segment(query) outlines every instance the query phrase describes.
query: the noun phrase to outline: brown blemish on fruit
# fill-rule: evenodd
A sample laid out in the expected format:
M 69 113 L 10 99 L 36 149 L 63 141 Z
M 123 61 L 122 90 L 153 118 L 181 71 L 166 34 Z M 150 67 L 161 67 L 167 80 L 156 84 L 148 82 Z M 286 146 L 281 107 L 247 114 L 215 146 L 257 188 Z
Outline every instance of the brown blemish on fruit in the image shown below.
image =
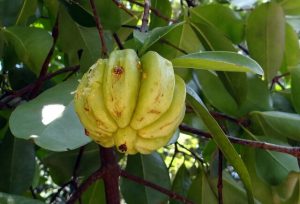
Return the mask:
M 89 132 L 87 129 L 84 129 L 86 137 L 87 135 L 88 137 L 90 133 Z
M 122 143 L 119 147 L 118 145 L 118 149 L 122 152 L 126 152 L 127 151 L 127 147 L 125 142 L 123 145 Z
M 156 114 L 160 114 L 161 112 L 157 110 L 151 109 L 151 110 L 147 112 L 149 113 Z
M 137 121 L 142 122 L 140 121 L 144 120 L 144 117 L 142 117 Z
M 113 72 L 114 74 L 119 76 L 123 74 L 124 70 L 122 66 L 116 66 L 113 68 Z
M 121 117 L 122 113 L 121 111 L 115 111 L 116 116 L 119 118 Z

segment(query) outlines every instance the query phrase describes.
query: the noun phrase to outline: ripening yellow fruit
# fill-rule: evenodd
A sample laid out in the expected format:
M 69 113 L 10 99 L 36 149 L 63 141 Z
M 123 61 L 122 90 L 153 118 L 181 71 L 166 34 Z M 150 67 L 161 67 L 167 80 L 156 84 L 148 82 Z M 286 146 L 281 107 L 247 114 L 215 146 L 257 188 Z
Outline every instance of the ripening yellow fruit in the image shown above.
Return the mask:
M 137 153 L 148 154 L 157 149 L 167 144 L 170 139 L 183 119 L 185 112 L 185 100 L 186 92 L 184 80 L 174 74 L 172 63 L 155 52 L 149 51 L 139 59 L 135 51 L 130 49 L 112 51 L 108 59 L 100 59 L 84 74 L 76 91 L 74 99 L 75 109 L 79 118 L 85 129 L 85 134 L 89 136 L 96 142 L 105 147 L 111 147 L 115 145 L 119 151 L 128 154 L 133 154 Z

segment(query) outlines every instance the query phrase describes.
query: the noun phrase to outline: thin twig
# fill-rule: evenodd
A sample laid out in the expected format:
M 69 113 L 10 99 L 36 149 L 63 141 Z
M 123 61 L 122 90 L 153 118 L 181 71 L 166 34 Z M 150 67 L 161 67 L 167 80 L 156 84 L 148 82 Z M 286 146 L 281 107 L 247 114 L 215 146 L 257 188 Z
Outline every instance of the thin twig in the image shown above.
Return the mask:
M 140 31 L 143 32 L 147 32 L 148 30 L 148 26 L 150 11 L 150 0 L 144 0 L 144 10 L 142 19 L 142 23 Z
M 218 182 L 217 186 L 218 192 L 218 202 L 219 204 L 223 204 L 223 193 L 222 195 L 223 187 L 223 178 L 222 174 L 223 170 L 223 155 L 220 149 L 218 152 Z
M 51 61 L 52 55 L 53 55 L 56 44 L 58 37 L 59 31 L 58 27 L 59 15 L 57 15 L 55 23 L 52 30 L 53 43 L 51 49 L 50 49 L 46 58 L 43 63 L 39 76 L 36 82 L 35 81 L 35 85 L 31 91 L 29 98 L 31 99 L 37 96 L 44 82 L 43 78 L 47 75 L 48 70 L 50 61 Z
M 233 143 L 247 146 L 248 147 L 258 148 L 267 150 L 274 151 L 278 152 L 285 153 L 289 154 L 298 158 L 300 158 L 300 147 L 290 147 L 279 145 L 269 143 L 265 142 L 249 140 L 245 139 L 238 138 L 230 136 L 227 136 L 228 139 Z M 212 137 L 210 133 L 206 132 L 200 130 L 189 126 L 184 124 L 181 124 L 179 128 L 180 128 L 181 131 L 191 133 L 196 135 L 202 138 L 209 139 L 213 138 Z
M 98 170 L 92 174 L 84 181 L 70 198 L 67 202 L 67 204 L 74 204 L 85 191 L 95 182 L 103 177 L 105 173 L 105 169 L 100 169 Z
M 120 50 L 124 49 L 124 47 L 120 39 L 117 34 L 117 33 L 114 32 L 113 35 L 114 39 L 118 46 Z
M 136 30 L 140 30 L 140 27 L 135 25 L 131 25 L 123 24 L 125 25 L 121 25 L 121 27 L 135 29 Z
M 32 199 L 37 199 L 37 197 L 32 186 L 30 186 L 30 189 L 29 187 L 32 197 L 34 198 Z
M 177 21 L 178 20 L 172 19 L 171 19 L 165 16 L 158 10 L 153 7 L 150 6 L 150 9 L 152 13 L 164 20 L 168 22 L 171 22 L 176 23 Z M 144 7 L 144 4 L 140 2 L 133 0 L 126 0 L 132 3 L 141 7 Z
M 101 55 L 102 57 L 106 57 L 108 56 L 108 52 L 107 47 L 105 41 L 104 35 L 104 31 L 103 27 L 101 23 L 101 21 L 97 13 L 96 7 L 94 1 L 95 0 L 90 0 L 90 4 L 92 9 L 93 15 L 96 25 L 101 42 Z
M 285 89 L 285 87 L 280 83 L 280 79 L 282 78 L 290 75 L 290 72 L 289 72 L 282 74 L 278 76 L 275 76 L 272 80 L 270 88 L 271 91 L 276 83 L 283 89 Z
M 175 158 L 178 153 L 178 148 L 177 143 L 178 142 L 174 143 L 174 153 L 168 167 L 169 170 L 172 166 L 173 162 Z
M 141 178 L 130 174 L 123 170 L 121 170 L 121 176 L 137 183 L 142 185 L 147 186 L 160 192 L 165 194 L 169 196 L 169 198 L 179 201 L 183 203 L 189 204 L 193 204 L 193 202 L 182 196 L 174 192 L 164 188 L 159 185 L 153 183 L 145 180 Z
M 183 145 L 177 142 L 178 145 L 182 148 L 189 152 L 190 152 L 190 153 L 194 158 L 195 159 L 202 163 L 203 165 L 204 161 L 199 155 L 198 155 L 193 151 L 187 148 Z
M 118 7 L 126 12 L 126 13 L 135 18 L 137 18 L 137 16 L 130 10 L 126 8 L 126 6 L 117 0 L 112 0 Z

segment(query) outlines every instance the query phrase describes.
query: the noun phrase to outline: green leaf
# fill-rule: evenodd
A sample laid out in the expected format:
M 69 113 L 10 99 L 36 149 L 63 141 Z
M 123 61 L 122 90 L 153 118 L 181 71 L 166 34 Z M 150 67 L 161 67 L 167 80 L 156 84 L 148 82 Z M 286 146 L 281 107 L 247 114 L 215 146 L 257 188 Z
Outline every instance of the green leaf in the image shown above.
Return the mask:
M 89 137 L 85 137 L 84 130 L 74 110 L 72 102 L 70 102 L 73 98 L 72 92 L 75 90 L 78 83 L 76 78 L 62 83 L 44 92 L 32 101 L 23 104 L 17 107 L 10 117 L 9 124 L 12 132 L 16 137 L 24 139 L 32 139 L 37 145 L 49 150 L 56 151 L 64 151 L 77 148 L 89 142 L 90 141 Z
M 177 193 L 178 194 L 183 196 L 186 197 L 191 184 L 191 181 L 189 173 L 184 163 L 183 163 L 178 170 L 174 179 L 174 180 L 172 184 L 172 191 Z M 171 204 L 181 204 L 181 202 L 175 200 L 171 200 L 170 203 Z
M 163 16 L 168 17 L 166 18 L 171 18 L 172 10 L 171 4 L 169 0 L 151 0 L 151 7 L 159 11 L 159 12 L 163 14 Z M 168 26 L 168 22 L 160 17 L 159 17 L 152 12 L 151 11 L 150 18 L 150 23 L 149 28 L 152 29 L 156 27 Z
M 205 70 L 195 70 L 194 73 L 196 80 L 199 84 L 199 86 L 204 95 L 210 103 L 213 106 L 218 109 L 218 110 L 230 115 L 237 115 L 238 106 L 234 99 L 228 92 L 218 77 L 216 73 Z
M 300 114 L 300 67 L 298 67 L 291 70 L 291 95 L 293 106 L 297 113 Z
M 239 175 L 244 184 L 247 191 L 248 197 L 248 203 L 254 203 L 254 200 L 252 192 L 252 186 L 250 177 L 246 167 L 242 160 L 234 148 L 221 128 L 218 124 L 216 120 L 212 117 L 200 98 L 193 90 L 188 87 L 187 92 L 187 98 L 188 102 L 203 121 L 206 125 L 212 135 L 213 140 L 217 145 L 223 153 L 225 157 L 228 161 L 232 165 Z
M 35 158 L 34 145 L 29 141 L 24 140 L 16 138 L 8 131 L 4 139 L 0 145 L 0 191 L 15 194 L 21 194 L 28 189 L 31 184 L 33 180 L 35 169 Z M 0 202 L 1 200 L 1 193 L 0 195 Z
M 300 53 L 300 49 L 298 40 L 298 36 L 295 30 L 287 23 L 286 24 L 285 29 L 286 27 L 285 36 L 285 49 L 284 53 L 285 61 L 284 60 L 286 67 L 287 65 L 287 70 L 291 70 L 300 63 L 300 57 L 299 59 Z
M 139 154 L 131 156 L 128 156 L 127 165 L 125 170 L 130 174 L 137 176 L 161 186 L 167 189 L 171 188 L 170 180 L 168 170 L 165 164 L 160 155 L 156 153 L 153 153 L 149 155 L 141 155 Z M 121 178 L 121 191 L 126 203 L 131 204 L 141 203 L 145 204 L 160 203 L 164 203 L 168 200 L 168 196 L 150 188 L 140 184 L 135 183 L 132 181 Z
M 185 22 L 175 28 L 167 34 L 160 40 L 152 46 L 151 45 L 151 50 L 156 50 L 159 54 L 168 59 L 172 59 L 178 56 L 185 55 L 183 54 L 196 52 L 200 50 L 204 50 L 204 49 L 200 41 L 195 33 L 191 27 L 189 23 Z M 173 48 L 176 47 L 180 49 L 180 50 Z
M 105 196 L 105 188 L 103 180 L 99 180 L 95 182 L 82 194 L 81 199 L 82 203 L 87 204 L 93 204 L 106 203 Z M 77 204 L 79 204 L 78 202 Z
M 233 10 L 226 6 L 219 4 L 208 4 L 210 5 L 206 5 L 195 7 L 190 10 L 192 22 L 196 22 L 203 21 L 222 32 L 223 34 L 235 43 L 238 43 L 242 41 L 244 32 L 244 23 L 239 15 L 240 14 L 235 13 Z
M 208 204 L 206 203 L 212 204 L 216 204 L 218 203 L 217 196 L 213 191 L 207 177 L 201 167 L 197 169 L 201 170 L 200 171 L 199 175 L 193 180 L 190 188 L 188 192 L 188 196 L 187 198 L 196 204 Z
M 269 81 L 276 75 L 282 63 L 284 51 L 285 39 L 285 23 L 284 14 L 282 8 L 277 3 L 272 2 L 263 4 L 255 8 L 251 13 L 248 19 L 246 30 L 246 38 L 250 56 L 254 59 L 261 65 L 264 70 L 265 74 L 265 78 Z
M 182 23 L 179 23 L 163 27 L 158 27 L 145 34 L 146 33 L 141 33 L 138 31 L 134 31 L 135 35 L 133 36 L 140 36 L 139 40 L 143 45 L 138 49 L 138 53 L 140 56 L 144 54 L 150 46 L 151 46 L 162 38 L 167 34 L 178 26 L 182 25 L 185 22 L 180 22 Z M 142 34 L 143 37 L 141 37 Z
M 206 52 L 194 53 L 186 55 L 176 58 L 172 60 L 173 66 L 176 68 L 191 68 L 198 69 L 213 70 L 222 71 L 243 72 L 249 72 L 258 74 L 263 76 L 263 71 L 261 67 L 252 59 L 242 55 L 233 52 L 221 51 L 208 51 Z
M 14 24 L 19 11 L 22 5 L 23 0 L 1 0 L 0 3 L 0 26 L 9 26 Z
M 9 194 L 4 193 L 0 192 L 0 203 L 3 204 L 43 204 L 44 202 L 39 201 L 39 200 L 27 198 L 27 197 L 15 195 Z
M 3 29 L 3 31 L 7 38 L 8 42 L 12 44 L 20 60 L 24 62 L 34 73 L 39 74 L 41 68 L 44 61 L 48 54 L 53 42 L 52 38 L 46 30 L 36 28 L 28 27 L 21 27 L 16 26 L 10 27 Z
M 34 15 L 37 8 L 37 0 L 24 0 L 20 11 L 16 21 L 16 25 L 19 25 L 26 24 L 27 20 L 30 16 Z
M 73 150 L 65 152 L 51 152 L 46 156 L 41 159 L 43 163 L 49 170 L 51 177 L 57 185 L 61 185 L 65 183 L 71 179 L 78 155 L 80 150 L 76 149 L 77 150 Z M 94 172 L 100 167 L 99 152 L 99 147 L 95 143 L 91 143 L 84 147 L 83 153 L 80 162 L 80 164 L 77 170 L 77 176 L 83 177 L 88 176 Z
M 60 31 L 58 39 L 58 44 L 62 51 L 67 54 L 68 58 L 69 65 L 78 65 L 79 61 L 78 52 L 82 50 L 82 56 L 80 60 L 81 70 L 85 71 L 100 57 L 101 51 L 101 45 L 100 40 L 97 29 L 94 27 L 89 28 L 81 26 L 74 22 L 67 12 L 61 8 L 59 18 L 59 31 Z M 107 45 L 113 45 L 110 40 L 111 38 L 107 31 L 104 35 Z M 113 48 L 110 46 L 107 47 L 110 51 Z M 69 34 L 72 33 L 72 35 Z
M 264 112 L 254 111 L 250 113 L 251 119 L 251 121 L 258 125 L 263 131 L 266 136 L 273 137 L 277 138 L 284 141 L 288 138 L 293 140 L 300 141 L 300 115 L 296 114 L 276 111 L 268 111 Z

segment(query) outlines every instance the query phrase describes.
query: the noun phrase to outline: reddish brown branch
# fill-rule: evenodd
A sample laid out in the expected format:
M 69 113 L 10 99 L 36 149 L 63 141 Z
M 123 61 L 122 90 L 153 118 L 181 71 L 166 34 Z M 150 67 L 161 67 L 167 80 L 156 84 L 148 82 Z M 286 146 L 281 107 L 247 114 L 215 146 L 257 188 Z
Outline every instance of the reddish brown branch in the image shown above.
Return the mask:
M 114 39 L 118 46 L 120 50 L 124 49 L 124 47 L 120 39 L 117 34 L 117 33 L 114 32 L 113 35 Z
M 276 76 L 273 78 L 271 84 L 270 89 L 271 91 L 276 83 L 283 89 L 285 89 L 285 87 L 280 83 L 280 79 L 284 77 L 288 76 L 291 74 L 288 72 L 281 75 L 277 76 Z
M 121 171 L 121 176 L 142 185 L 147 186 L 160 192 L 165 194 L 169 196 L 169 198 L 179 201 L 183 203 L 189 204 L 193 204 L 193 202 L 182 196 L 176 193 L 162 187 L 151 182 L 145 180 L 141 178 L 127 173 L 126 171 L 122 170 Z
M 126 6 L 117 0 L 112 0 L 119 8 L 123 10 L 128 14 L 133 17 L 137 18 L 137 17 L 133 12 L 126 8 Z
M 108 52 L 107 47 L 105 41 L 104 34 L 104 30 L 99 17 L 97 13 L 96 7 L 94 1 L 95 0 L 90 0 L 90 4 L 92 9 L 93 15 L 96 25 L 101 42 L 101 56 L 106 57 L 108 56 Z
M 172 22 L 174 23 L 178 21 L 174 19 L 171 19 L 165 16 L 158 10 L 153 7 L 150 6 L 150 9 L 152 13 L 164 20 L 168 22 Z M 144 4 L 136 1 L 134 0 L 126 0 L 132 3 L 141 7 L 144 7 Z
M 228 139 L 233 143 L 243 145 L 250 147 L 263 149 L 273 151 L 290 154 L 290 155 L 300 158 L 300 147 L 290 147 L 279 145 L 269 143 L 265 142 L 249 140 L 245 139 L 238 138 L 230 136 L 227 136 Z M 191 133 L 203 138 L 209 139 L 212 138 L 211 134 L 189 126 L 187 125 L 183 124 L 179 127 L 181 131 Z
M 140 31 L 143 32 L 147 32 L 148 30 L 148 26 L 150 11 L 150 0 L 144 0 L 144 10 L 142 19 L 142 23 Z
M 49 64 L 51 60 L 55 47 L 58 37 L 59 32 L 58 27 L 58 22 L 59 16 L 57 16 L 56 19 L 55 23 L 52 30 L 53 43 L 51 48 L 46 58 L 43 63 L 39 76 L 34 86 L 31 91 L 29 98 L 31 99 L 37 96 L 44 82 L 43 78 L 47 75 Z

